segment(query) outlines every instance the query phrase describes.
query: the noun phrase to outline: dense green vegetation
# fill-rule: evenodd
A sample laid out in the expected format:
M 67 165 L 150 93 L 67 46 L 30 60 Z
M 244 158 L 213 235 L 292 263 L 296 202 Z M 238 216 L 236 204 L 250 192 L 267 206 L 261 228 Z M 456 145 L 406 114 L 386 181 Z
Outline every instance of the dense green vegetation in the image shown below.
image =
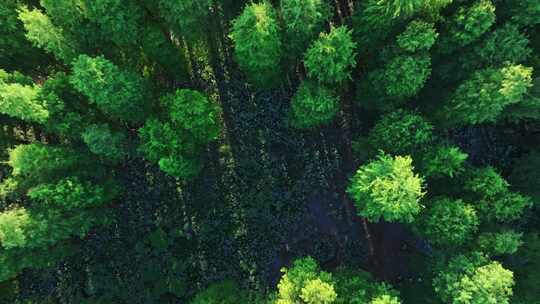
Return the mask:
M 540 301 L 540 78 L 540 1 L 536 0 L 158 0 L 1 0 L 0 15 L 0 303 L 29 304 L 61 303 L 102 304 L 190 303 L 197 304 L 408 304 L 534 304 Z

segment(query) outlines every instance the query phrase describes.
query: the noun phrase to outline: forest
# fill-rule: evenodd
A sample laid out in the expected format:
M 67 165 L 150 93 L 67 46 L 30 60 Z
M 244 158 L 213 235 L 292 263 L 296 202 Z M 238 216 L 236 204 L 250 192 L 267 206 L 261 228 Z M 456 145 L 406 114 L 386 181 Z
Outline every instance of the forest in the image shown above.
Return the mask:
M 0 303 L 29 304 L 540 304 L 540 171 L 540 100 L 540 0 L 0 0 Z

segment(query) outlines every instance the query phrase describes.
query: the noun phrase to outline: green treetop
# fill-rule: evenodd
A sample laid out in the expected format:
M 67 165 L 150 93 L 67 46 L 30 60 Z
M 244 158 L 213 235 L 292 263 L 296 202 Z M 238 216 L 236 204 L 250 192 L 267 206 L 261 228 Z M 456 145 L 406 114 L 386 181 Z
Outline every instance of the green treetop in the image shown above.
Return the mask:
M 482 233 L 479 237 L 477 243 L 481 250 L 489 255 L 496 256 L 513 254 L 518 251 L 519 247 L 523 244 L 522 239 L 522 233 L 519 233 L 513 230 L 504 230 L 496 233 L 490 232 Z
M 334 92 L 326 87 L 309 81 L 304 81 L 292 99 L 291 107 L 292 111 L 291 115 L 293 127 L 294 126 L 301 129 L 307 129 L 319 126 L 331 122 L 339 110 L 340 103 Z
M 190 178 L 198 174 L 202 167 L 199 154 L 201 147 L 216 139 L 220 132 L 219 108 L 214 103 L 199 92 L 187 89 L 183 89 L 171 94 L 164 96 L 161 100 L 167 111 L 166 120 L 149 119 L 139 131 L 142 144 L 140 149 L 149 160 L 157 162 L 163 171 L 173 176 L 181 178 Z
M 477 231 L 479 224 L 479 220 L 475 210 L 472 205 L 466 203 L 460 200 L 454 200 L 447 198 L 440 198 L 431 203 L 430 209 L 428 208 L 423 227 L 423 230 L 428 239 L 436 245 L 441 245 L 458 246 L 463 244 L 472 238 L 473 234 Z
M 39 98 L 41 88 L 36 85 L 25 85 L 17 83 L 5 83 L 0 80 L 0 113 L 29 122 L 43 123 L 48 119 L 49 113 L 47 109 L 47 105 L 41 100 Z
M 370 304 L 401 304 L 401 302 L 398 297 L 393 296 L 389 295 L 383 295 L 377 297 L 372 300 L 371 300 Z
M 191 304 L 248 304 L 247 295 L 243 291 L 239 290 L 239 287 L 232 281 L 224 281 L 224 282 L 213 284 L 203 291 L 197 294 L 193 300 L 192 300 Z
M 76 56 L 78 46 L 73 41 L 69 41 L 65 36 L 62 29 L 52 23 L 48 15 L 37 9 L 30 10 L 25 7 L 21 7 L 19 15 L 19 19 L 23 22 L 26 32 L 26 38 L 36 46 L 52 54 L 59 59 L 64 61 L 66 63 L 70 63 Z
M 281 31 L 274 8 L 267 1 L 259 4 L 254 3 L 247 5 L 242 14 L 233 21 L 230 37 L 234 43 L 234 51 L 237 62 L 255 84 L 261 86 L 272 86 L 276 84 L 279 74 L 282 54 Z
M 488 220 L 505 221 L 509 221 L 517 219 L 523 214 L 524 210 L 532 205 L 530 198 L 509 190 L 509 183 L 502 177 L 491 167 L 478 169 L 473 172 L 472 176 L 465 184 L 465 189 L 471 192 L 471 199 L 476 201 L 475 207 L 483 218 Z
M 98 125 L 94 124 L 87 127 L 81 135 L 82 138 L 92 153 L 103 156 L 107 159 L 115 161 L 121 160 L 127 155 L 127 146 L 125 134 L 119 131 L 114 131 L 106 124 L 102 124 Z
M 532 85 L 532 69 L 519 65 L 514 65 L 501 68 L 498 70 L 492 68 L 488 68 L 474 73 L 472 77 L 461 84 L 451 97 L 447 105 L 441 113 L 449 123 L 462 124 L 477 124 L 487 122 L 495 122 L 507 106 L 519 103 L 527 91 Z
M 98 207 L 112 200 L 117 193 L 116 189 L 112 184 L 107 187 L 100 185 L 94 185 L 92 182 L 84 181 L 76 177 L 67 177 L 54 184 L 41 184 L 36 187 L 32 188 L 28 191 L 28 197 L 32 199 L 36 205 L 46 208 L 55 208 L 68 211 L 86 208 Z
M 399 292 L 391 287 L 390 285 L 384 282 L 378 282 L 374 280 L 371 274 L 367 272 L 347 269 L 338 269 L 334 277 L 336 282 L 335 286 L 338 296 L 335 304 L 365 303 L 369 303 L 378 299 L 384 299 L 399 300 Z
M 88 15 L 89 19 L 97 23 L 103 35 L 107 36 L 112 40 L 121 45 L 129 44 L 135 42 L 138 38 L 142 14 L 141 11 L 141 7 L 131 1 L 117 0 L 86 0 Z
M 460 6 L 457 11 L 445 24 L 441 37 L 441 46 L 440 50 L 444 53 L 449 53 L 457 49 L 468 45 L 477 39 L 491 27 L 495 21 L 495 7 L 491 1 L 492 0 L 478 0 L 470 6 Z
M 9 159 L 7 163 L 12 169 L 12 175 L 16 178 L 21 178 L 24 182 L 35 185 L 44 182 L 49 182 L 53 179 L 73 170 L 78 166 L 81 159 L 74 151 L 63 147 L 53 147 L 35 143 L 27 145 L 19 145 L 9 152 Z
M 202 26 L 204 23 L 212 5 L 212 0 L 185 0 L 181 1 L 169 0 L 159 0 L 159 5 L 160 12 L 171 27 L 179 34 L 181 34 L 189 38 L 194 38 L 196 34 L 200 34 L 204 27 Z
M 296 260 L 290 269 L 282 269 L 283 275 L 278 285 L 278 298 L 276 304 L 295 304 L 299 303 L 312 304 L 326 304 L 333 303 L 337 296 L 333 286 L 333 282 L 331 274 L 320 270 L 316 261 L 312 258 L 308 257 L 302 259 Z
M 450 260 L 446 269 L 439 272 L 434 281 L 435 290 L 444 303 L 459 304 L 476 304 L 493 303 L 508 304 L 512 293 L 512 287 L 514 284 L 513 273 L 503 267 L 497 262 L 491 262 L 483 256 L 477 253 L 473 253 L 468 256 L 460 255 L 455 257 Z
M 433 23 L 429 23 L 424 21 L 416 20 L 408 24 L 406 30 L 402 33 L 397 36 L 397 45 L 402 49 L 411 52 L 424 51 L 428 51 L 434 44 L 438 36 Z
M 391 154 L 397 155 L 411 153 L 418 149 L 421 149 L 433 141 L 433 126 L 421 116 L 418 114 L 400 109 L 391 113 L 384 115 L 376 124 L 370 132 L 368 140 L 373 149 L 379 149 Z
M 139 122 L 145 117 L 147 109 L 144 90 L 144 83 L 142 78 L 134 73 L 123 71 L 102 56 L 95 57 L 93 58 L 82 54 L 73 64 L 73 74 L 71 77 L 71 83 L 77 90 L 88 97 L 91 102 L 96 104 L 99 109 L 112 118 L 128 122 Z
M 521 32 L 515 24 L 507 23 L 501 27 L 490 33 L 488 37 L 478 46 L 475 49 L 475 56 L 478 56 L 484 63 L 491 65 L 501 65 L 507 62 L 520 63 L 528 59 L 532 52 L 532 50 L 529 46 L 529 40 L 525 34 Z
M 344 26 L 333 27 L 329 33 L 321 33 L 319 38 L 312 44 L 305 54 L 304 59 L 304 63 L 308 76 L 322 83 L 335 84 L 351 79 L 351 74 L 352 70 L 356 65 L 355 53 L 356 49 L 356 43 L 352 41 L 351 31 Z
M 412 158 L 408 156 L 400 156 L 392 157 L 388 155 L 380 154 L 377 159 L 359 168 L 352 179 L 347 191 L 352 197 L 359 211 L 359 215 L 365 217 L 374 222 L 378 222 L 382 216 L 384 220 L 392 222 L 396 221 L 409 223 L 414 221 L 416 217 L 423 208 L 420 201 L 425 194 L 424 190 L 423 179 L 413 172 Z
M 465 168 L 465 161 L 469 158 L 467 154 L 463 152 L 457 147 L 446 144 L 441 144 L 430 148 L 423 156 L 422 161 L 422 171 L 426 177 L 432 177 L 437 178 L 448 177 L 452 178 L 458 174 L 464 172 Z
M 325 0 L 283 0 L 281 3 L 281 12 L 284 23 L 285 36 L 287 43 L 285 46 L 292 51 L 294 56 L 303 53 L 308 47 L 310 42 L 315 39 L 317 35 L 323 28 L 323 26 L 330 16 L 330 9 Z

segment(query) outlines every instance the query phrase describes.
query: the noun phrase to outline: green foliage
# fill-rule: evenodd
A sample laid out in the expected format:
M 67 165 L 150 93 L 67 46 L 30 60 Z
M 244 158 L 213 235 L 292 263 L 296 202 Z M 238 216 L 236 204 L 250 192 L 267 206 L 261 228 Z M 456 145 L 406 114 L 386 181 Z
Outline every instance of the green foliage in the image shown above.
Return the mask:
M 47 107 L 48 114 L 48 119 L 45 124 L 46 131 L 68 138 L 80 138 L 81 134 L 85 128 L 93 118 L 94 109 L 85 102 L 84 97 L 77 93 L 73 88 L 69 82 L 69 76 L 64 73 L 57 73 L 48 77 L 41 87 L 38 97 Z
M 319 37 L 311 46 L 307 51 L 304 58 L 304 62 L 308 75 L 322 83 L 333 84 L 338 84 L 344 81 L 351 79 L 351 73 L 356 64 L 355 54 L 356 44 L 352 39 L 351 31 L 344 26 L 333 27 L 329 33 L 321 33 Z
M 269 3 L 264 2 L 259 4 L 253 3 L 246 6 L 242 14 L 233 21 L 230 37 L 234 43 L 234 53 L 237 61 L 241 68 L 247 73 L 249 78 L 257 85 L 262 86 L 271 86 L 276 85 L 280 70 L 280 64 L 282 53 L 282 48 L 280 30 L 275 10 Z
M 53 147 L 35 143 L 27 145 L 19 145 L 9 152 L 9 159 L 7 163 L 13 169 L 11 174 L 15 177 L 23 178 L 25 182 L 36 184 L 49 181 L 54 178 L 60 176 L 64 173 L 72 171 L 76 166 L 80 160 L 80 156 L 68 149 L 61 147 Z
M 484 257 L 476 252 L 468 256 L 458 255 L 450 260 L 446 269 L 438 273 L 434 281 L 434 289 L 445 303 L 464 304 L 499 303 L 504 304 L 508 304 L 510 296 L 512 295 L 512 287 L 514 283 L 512 272 L 503 268 L 498 262 L 490 262 Z
M 225 281 L 220 283 L 214 284 L 212 285 L 202 292 L 196 295 L 191 304 L 237 304 L 248 303 L 247 296 L 243 291 L 240 291 L 236 284 L 232 281 Z
M 414 221 L 416 217 L 423 208 L 420 201 L 425 194 L 424 190 L 423 179 L 413 172 L 412 159 L 410 156 L 400 156 L 392 157 L 388 155 L 380 154 L 377 159 L 359 168 L 352 179 L 347 191 L 353 198 L 358 210 L 359 215 L 367 218 L 373 222 L 378 222 L 382 216 L 384 220 L 392 222 L 396 221 L 409 223 Z
M 427 151 L 424 156 L 422 162 L 423 173 L 428 177 L 433 177 L 437 178 L 444 177 L 448 177 L 452 178 L 458 174 L 462 173 L 464 170 L 464 164 L 468 157 L 469 156 L 457 147 L 446 145 L 438 145 Z
M 25 245 L 27 240 L 26 241 L 25 229 L 28 225 L 31 219 L 25 209 L 14 209 L 12 210 L 0 213 L 0 245 L 7 249 L 15 247 L 21 247 Z
M 295 261 L 291 269 L 282 269 L 283 275 L 278 285 L 278 298 L 276 304 L 293 304 L 297 303 L 316 304 L 320 304 L 333 303 L 336 297 L 331 274 L 323 271 L 320 271 L 316 261 L 310 257 L 306 257 Z
M 417 94 L 424 86 L 431 74 L 431 58 L 425 52 L 418 55 L 399 55 L 393 58 L 381 68 L 371 71 L 359 90 L 359 102 L 364 103 L 369 106 L 371 102 L 378 108 L 384 110 L 393 110 L 398 105 Z
M 175 94 L 166 95 L 161 101 L 167 107 L 171 122 L 177 127 L 184 131 L 188 132 L 190 137 L 198 144 L 206 144 L 217 138 L 220 132 L 220 128 L 219 109 L 215 103 L 197 91 L 186 89 L 177 90 Z
M 464 6 L 460 6 L 457 11 L 445 25 L 445 28 L 441 36 L 441 52 L 445 53 L 449 53 L 457 49 L 468 45 L 476 40 L 494 24 L 496 16 L 495 15 L 495 7 L 491 1 L 492 0 L 478 0 L 468 7 Z
M 145 116 L 145 112 L 147 109 L 144 90 L 144 83 L 140 76 L 132 72 L 123 71 L 102 56 L 95 57 L 93 58 L 82 54 L 73 64 L 73 74 L 71 77 L 71 84 L 80 92 L 88 97 L 91 102 L 96 104 L 99 109 L 112 118 L 128 122 L 140 122 Z
M 384 115 L 376 124 L 369 134 L 369 142 L 373 149 L 379 149 L 391 154 L 397 155 L 411 153 L 416 150 L 424 148 L 424 146 L 429 144 L 433 139 L 433 126 L 421 116 L 418 114 L 400 109 L 391 113 Z
M 63 240 L 68 240 L 73 236 L 84 237 L 95 223 L 97 219 L 89 213 L 82 211 L 72 215 L 66 214 L 64 212 L 54 209 L 45 209 L 38 211 L 22 208 L 17 208 L 0 213 L 0 243 L 4 249 L 21 248 L 44 248 L 55 244 Z
M 117 0 L 94 0 L 90 1 L 86 1 L 87 5 L 89 19 L 97 23 L 102 31 L 103 35 L 110 37 L 114 41 L 120 44 L 127 44 L 132 43 L 137 40 L 140 25 L 141 13 L 138 6 L 133 1 Z
M 18 13 L 17 9 L 20 3 L 18 0 L 5 0 L 0 7 L 0 67 L 10 70 L 18 69 L 22 71 L 29 69 L 35 68 L 43 58 L 40 52 L 35 48 L 33 48 L 29 41 L 25 38 L 25 33 L 22 22 L 18 18 L 19 13 Z
M 202 30 L 204 30 L 204 24 L 212 4 L 212 0 L 186 0 L 182 1 L 168 0 L 160 0 L 158 5 L 161 13 L 165 19 L 178 33 L 193 39 L 196 34 L 200 34 Z
M 369 301 L 384 298 L 384 299 L 388 298 L 394 300 L 399 298 L 399 292 L 395 290 L 389 285 L 383 282 L 376 282 L 372 277 L 370 273 L 362 271 L 353 271 L 346 269 L 341 269 L 336 272 L 335 277 L 336 282 L 335 286 L 338 296 L 335 303 L 340 304 L 355 304 L 372 303 Z
M 377 297 L 370 302 L 370 304 L 401 304 L 401 302 L 398 297 L 387 295 L 382 295 Z
M 293 96 L 291 106 L 292 125 L 301 129 L 307 129 L 330 123 L 332 121 L 339 110 L 339 99 L 333 91 L 323 86 L 309 81 L 305 81 L 301 85 L 295 95 Z
M 337 296 L 336 292 L 334 291 L 334 287 L 330 284 L 322 281 L 321 279 L 317 278 L 318 279 L 309 280 L 302 289 L 300 297 L 305 303 L 312 304 L 326 304 L 333 303 Z
M 113 132 L 107 124 L 94 125 L 96 124 L 87 127 L 81 135 L 83 140 L 86 144 L 92 153 L 103 156 L 108 159 L 115 161 L 121 160 L 125 158 L 127 154 L 126 137 L 122 132 Z
M 540 3 L 535 0 L 512 0 L 508 1 L 511 5 L 509 9 L 511 13 L 513 22 L 521 26 L 532 27 L 540 23 Z
M 5 84 L 0 79 L 0 113 L 29 122 L 43 123 L 47 120 L 49 113 L 46 107 L 38 97 L 40 92 L 40 86 L 31 85 L 24 85 L 17 83 Z
M 470 180 L 466 181 L 465 188 L 473 193 L 473 197 L 476 201 L 475 207 L 483 218 L 490 220 L 505 221 L 509 221 L 517 219 L 521 216 L 525 208 L 532 206 L 531 199 L 518 193 L 510 192 L 508 188 L 509 186 L 508 182 L 501 177 L 491 166 L 483 169 L 479 169 L 474 172 Z
M 159 163 L 161 169 L 165 172 L 173 176 L 178 177 L 190 178 L 195 176 L 199 173 L 202 166 L 199 159 L 194 154 L 195 146 L 193 143 L 184 143 L 179 140 L 176 128 L 171 123 L 167 122 L 163 123 L 154 119 L 150 119 L 145 124 L 143 128 L 139 129 L 139 134 L 142 143 L 140 149 L 148 160 Z M 186 155 L 193 155 L 191 158 L 185 158 Z
M 174 94 L 167 95 L 162 98 L 162 103 L 167 110 L 168 117 L 165 122 L 150 118 L 138 132 L 142 142 L 140 149 L 150 161 L 157 162 L 163 171 L 178 178 L 191 178 L 198 174 L 202 168 L 199 153 L 200 148 L 217 138 L 220 132 L 219 108 L 210 100 L 200 93 L 187 89 L 179 90 Z
M 63 34 L 62 29 L 54 25 L 46 14 L 37 9 L 30 10 L 25 7 L 21 7 L 19 15 L 19 19 L 23 22 L 26 32 L 26 38 L 37 47 L 41 48 L 67 63 L 70 63 L 76 56 L 78 47 L 74 45 L 72 41 L 68 41 Z
M 323 0 L 284 0 L 280 2 L 281 8 L 281 12 L 284 23 L 285 37 L 288 43 L 284 46 L 292 51 L 294 55 L 300 54 L 306 50 L 309 44 L 317 35 L 322 29 L 324 24 L 329 18 L 331 13 L 327 3 Z
M 45 208 L 52 208 L 70 211 L 86 208 L 98 207 L 112 200 L 117 193 L 114 185 L 108 185 L 107 189 L 103 186 L 95 185 L 91 182 L 83 181 L 75 177 L 67 177 L 54 184 L 42 184 L 28 191 L 28 197 L 32 199 L 36 205 Z
M 524 34 L 520 32 L 518 27 L 511 23 L 506 23 L 501 27 L 492 32 L 475 50 L 475 55 L 480 57 L 482 61 L 491 65 L 500 65 L 506 62 L 519 63 L 530 57 L 532 50 L 529 46 L 529 39 Z
M 384 67 L 384 78 L 381 80 L 388 96 L 403 99 L 409 98 L 415 95 L 424 85 L 431 73 L 431 61 L 429 57 L 423 56 L 398 56 Z
M 488 254 L 495 256 L 513 254 L 518 251 L 519 247 L 523 244 L 522 240 L 522 234 L 512 230 L 506 230 L 496 233 L 487 232 L 481 234 L 478 239 L 478 244 L 482 251 Z
M 429 23 L 419 20 L 415 20 L 408 24 L 407 28 L 404 32 L 397 36 L 397 45 L 402 49 L 406 51 L 412 52 L 421 51 L 428 51 L 434 44 L 439 34 L 436 31 L 433 23 Z
M 466 203 L 461 200 L 455 200 L 448 198 L 439 198 L 432 202 L 430 207 L 427 212 L 423 226 L 423 232 L 431 242 L 437 245 L 450 246 L 458 246 L 463 244 L 472 238 L 473 234 L 478 230 L 479 220 L 475 210 L 472 205 Z
M 519 103 L 527 91 L 532 85 L 532 69 L 519 65 L 505 67 L 499 70 L 488 68 L 474 73 L 472 77 L 460 85 L 450 99 L 443 111 L 446 119 L 451 122 L 457 123 L 476 124 L 487 122 L 495 122 L 507 106 Z

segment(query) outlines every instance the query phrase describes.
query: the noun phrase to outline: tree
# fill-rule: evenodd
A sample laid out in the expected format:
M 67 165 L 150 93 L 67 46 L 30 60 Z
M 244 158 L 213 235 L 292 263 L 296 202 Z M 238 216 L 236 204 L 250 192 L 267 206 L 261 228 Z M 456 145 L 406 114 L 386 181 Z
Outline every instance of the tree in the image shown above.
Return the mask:
M 515 220 L 521 216 L 524 210 L 532 205 L 531 199 L 518 193 L 510 191 L 508 182 L 501 177 L 491 166 L 486 168 L 474 170 L 472 176 L 465 184 L 465 189 L 472 192 L 471 198 L 476 201 L 475 208 L 479 211 L 479 215 L 483 218 L 488 220 L 507 221 Z
M 280 63 L 282 55 L 282 50 L 280 28 L 274 8 L 267 1 L 259 4 L 254 3 L 246 6 L 242 14 L 233 21 L 232 29 L 230 36 L 234 43 L 234 51 L 237 62 L 255 84 L 261 86 L 273 86 L 279 83 L 276 81 L 280 71 Z
M 35 85 L 25 85 L 17 83 L 5 83 L 0 80 L 0 112 L 15 118 L 30 122 L 44 123 L 47 120 L 49 113 L 46 107 L 38 97 L 40 92 L 40 87 Z
M 335 285 L 338 296 L 336 302 L 337 304 L 360 303 L 401 303 L 399 300 L 399 292 L 391 287 L 390 285 L 384 282 L 378 282 L 374 280 L 370 273 L 362 271 L 353 270 L 344 268 L 346 269 L 338 269 L 334 277 L 336 282 Z
M 109 0 L 94 0 L 92 1 L 85 1 L 87 5 L 89 19 L 97 23 L 104 35 L 109 36 L 112 40 L 121 45 L 131 44 L 138 39 L 142 14 L 139 7 L 133 1 Z
M 325 304 L 334 303 L 337 296 L 332 285 L 322 281 L 321 279 L 317 278 L 318 279 L 309 280 L 302 289 L 300 297 L 305 303 L 312 304 Z
M 46 182 L 62 176 L 67 172 L 73 172 L 81 163 L 82 158 L 71 150 L 63 147 L 53 147 L 35 143 L 27 145 L 19 145 L 9 152 L 9 157 L 8 164 L 12 169 L 12 174 L 14 178 L 19 178 L 26 183 L 34 186 L 40 183 Z
M 28 197 L 33 201 L 35 205 L 41 208 L 54 208 L 69 211 L 74 211 L 85 208 L 90 208 L 99 207 L 106 203 L 111 201 L 118 193 L 116 185 L 108 183 L 107 187 L 100 185 L 95 185 L 91 182 L 87 181 L 83 181 L 76 177 L 68 177 L 61 179 L 58 183 L 52 184 L 41 184 L 33 188 L 28 191 Z
M 306 257 L 295 261 L 290 269 L 282 269 L 283 275 L 278 285 L 278 298 L 276 303 L 281 304 L 306 303 L 307 304 L 321 304 L 332 303 L 336 300 L 336 295 L 331 274 L 323 271 L 320 271 L 316 261 L 310 257 Z
M 518 27 L 512 23 L 507 23 L 489 34 L 489 35 L 479 46 L 475 48 L 475 53 L 479 56 L 482 61 L 490 65 L 501 65 L 506 62 L 519 63 L 523 62 L 530 57 L 532 50 L 529 46 L 529 39 L 524 34 L 520 32 Z
M 527 91 L 532 85 L 532 69 L 519 65 L 508 66 L 498 70 L 490 68 L 475 72 L 471 78 L 460 85 L 459 86 L 443 109 L 440 116 L 442 116 L 451 123 L 460 124 L 476 124 L 488 122 L 495 122 L 499 117 L 505 108 L 510 105 L 519 103 Z
M 465 162 L 468 157 L 468 155 L 455 146 L 451 146 L 447 144 L 443 144 L 434 147 L 426 152 L 422 160 L 422 172 L 427 177 L 439 178 L 446 177 L 454 178 L 457 175 L 465 171 Z
M 119 161 L 126 157 L 127 153 L 127 146 L 125 134 L 117 131 L 112 131 L 107 124 L 102 124 L 98 125 L 94 124 L 87 127 L 81 135 L 83 140 L 86 144 L 91 152 L 97 155 L 100 155 L 113 161 Z
M 440 43 L 440 51 L 444 53 L 450 53 L 457 49 L 468 45 L 477 39 L 491 27 L 495 21 L 495 7 L 491 1 L 492 0 L 478 0 L 468 7 L 462 6 L 458 8 L 457 12 L 445 23 L 445 27 L 442 33 Z
M 495 256 L 510 254 L 513 254 L 518 251 L 519 247 L 523 244 L 522 240 L 522 233 L 518 233 L 512 230 L 505 230 L 495 233 L 489 232 L 483 233 L 479 236 L 478 240 L 478 244 L 482 251 L 488 254 Z
M 356 45 L 352 40 L 351 31 L 344 26 L 332 28 L 329 33 L 321 33 L 319 37 L 310 47 L 306 52 L 304 58 L 304 64 L 306 68 L 308 76 L 322 83 L 331 84 L 338 84 L 351 79 L 351 74 L 352 70 L 356 65 L 355 53 Z
M 208 0 L 190 0 L 184 1 L 164 0 L 160 0 L 158 6 L 162 15 L 163 15 L 165 19 L 178 34 L 184 35 L 191 39 L 195 37 L 196 34 L 200 34 L 207 16 L 212 5 L 212 1 Z
M 0 67 L 12 71 L 17 70 L 24 72 L 34 69 L 39 65 L 39 63 L 45 60 L 45 56 L 39 49 L 32 47 L 31 43 L 26 38 L 22 22 L 18 18 L 19 13 L 16 11 L 21 1 L 13 0 L 5 0 L 0 8 Z
M 479 220 L 475 210 L 472 205 L 466 203 L 461 200 L 455 200 L 448 198 L 439 198 L 432 202 L 425 215 L 423 230 L 429 241 L 437 245 L 450 246 L 459 246 L 472 239 L 474 233 L 478 230 Z
M 327 124 L 332 121 L 339 110 L 339 100 L 333 91 L 325 87 L 309 81 L 305 81 L 301 85 L 292 100 L 291 107 L 291 111 L 292 125 L 301 129 L 307 129 L 319 126 L 320 125 Z
M 503 268 L 498 262 L 491 262 L 479 253 L 473 253 L 467 256 L 463 255 L 459 255 L 451 259 L 446 268 L 438 273 L 434 281 L 434 287 L 444 303 L 466 304 L 495 303 L 508 304 L 512 293 L 512 287 L 514 283 L 512 272 Z
M 401 301 L 396 297 L 388 295 L 383 295 L 374 299 L 369 303 L 372 304 L 401 304 Z
M 381 117 L 370 132 L 369 137 L 369 143 L 375 149 L 379 149 L 391 154 L 398 155 L 412 153 L 422 149 L 433 141 L 433 125 L 418 114 L 400 109 L 392 112 Z
M 91 102 L 96 104 L 101 111 L 112 118 L 128 122 L 140 122 L 148 109 L 148 105 L 145 100 L 144 85 L 143 79 L 135 73 L 123 71 L 102 56 L 93 58 L 85 55 L 80 55 L 73 64 L 73 74 L 71 77 L 71 84 L 80 92 L 88 97 Z
M 242 291 L 238 287 L 235 282 L 231 281 L 224 281 L 219 283 L 213 284 L 203 291 L 197 294 L 191 303 L 194 304 L 237 304 L 248 303 L 247 295 Z
M 140 149 L 148 160 L 158 163 L 163 171 L 175 177 L 188 179 L 197 175 L 203 167 L 199 154 L 201 147 L 216 139 L 220 132 L 219 110 L 215 104 L 200 93 L 187 89 L 175 91 L 177 93 L 164 96 L 160 101 L 166 110 L 165 120 L 148 119 L 145 124 L 138 132 L 142 142 Z
M 48 15 L 37 9 L 30 10 L 24 6 L 20 11 L 19 18 L 23 22 L 26 32 L 27 30 L 26 37 L 33 45 L 46 51 L 52 54 L 59 59 L 67 63 L 74 59 L 79 48 L 76 44 L 75 46 L 72 41 L 68 41 L 64 35 L 63 30 L 52 23 Z
M 416 20 L 409 23 L 405 31 L 397 36 L 397 45 L 402 49 L 409 52 L 427 51 L 434 45 L 437 38 L 439 34 L 436 31 L 433 23 L 428 23 L 420 20 Z
M 413 172 L 412 158 L 408 156 L 398 156 L 394 157 L 384 154 L 380 154 L 377 158 L 366 165 L 360 167 L 352 179 L 347 191 L 352 197 L 358 209 L 359 215 L 365 217 L 371 221 L 378 222 L 382 216 L 384 220 L 392 222 L 395 221 L 409 223 L 413 222 L 424 206 L 419 202 L 425 194 L 424 190 L 423 179 Z
M 285 34 L 284 37 L 288 43 L 284 46 L 295 56 L 304 52 L 308 47 L 311 41 L 315 39 L 318 33 L 322 31 L 324 23 L 329 19 L 331 12 L 330 8 L 326 2 L 322 0 L 285 0 L 280 2 Z

